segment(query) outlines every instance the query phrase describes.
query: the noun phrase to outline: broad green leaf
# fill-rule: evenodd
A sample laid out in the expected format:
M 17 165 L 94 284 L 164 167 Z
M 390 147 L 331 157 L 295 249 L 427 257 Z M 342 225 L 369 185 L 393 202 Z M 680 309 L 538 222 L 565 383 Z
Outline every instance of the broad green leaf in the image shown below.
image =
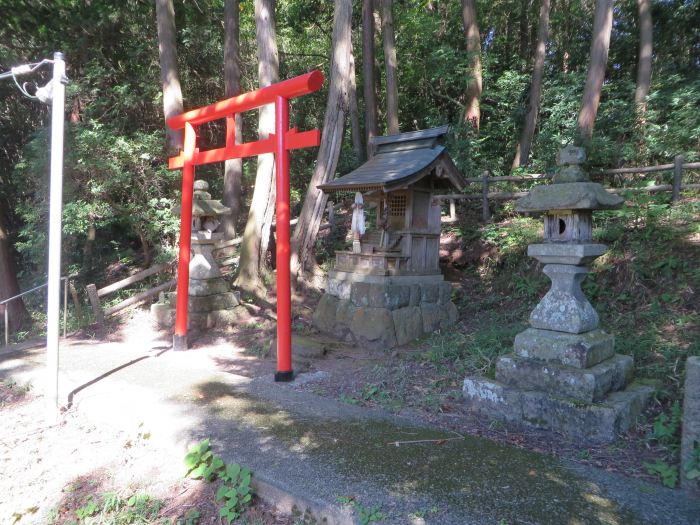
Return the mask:
M 226 470 L 228 476 L 233 482 L 234 481 L 241 471 L 241 466 L 236 463 L 232 463 L 234 464 L 229 465 Z
M 197 467 L 190 472 L 189 477 L 194 479 L 198 479 L 203 477 L 206 470 L 207 466 L 206 464 L 199 464 Z

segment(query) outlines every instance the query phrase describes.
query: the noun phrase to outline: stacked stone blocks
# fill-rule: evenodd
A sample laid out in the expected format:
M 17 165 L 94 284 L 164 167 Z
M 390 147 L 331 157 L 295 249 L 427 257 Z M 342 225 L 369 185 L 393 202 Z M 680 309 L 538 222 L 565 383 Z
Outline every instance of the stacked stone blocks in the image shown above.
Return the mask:
M 373 349 L 383 349 L 405 344 L 415 339 L 439 329 L 445 329 L 457 322 L 458 311 L 451 299 L 452 286 L 445 281 L 423 282 L 401 282 L 401 278 L 374 279 L 381 282 L 359 282 L 339 280 L 329 276 L 326 292 L 322 297 L 313 317 L 314 325 L 322 332 Z

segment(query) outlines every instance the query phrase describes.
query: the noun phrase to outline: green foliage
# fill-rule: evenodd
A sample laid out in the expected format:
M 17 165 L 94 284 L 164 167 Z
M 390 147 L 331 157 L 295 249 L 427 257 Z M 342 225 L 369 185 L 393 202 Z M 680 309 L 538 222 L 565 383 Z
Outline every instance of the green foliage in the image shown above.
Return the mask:
M 693 441 L 690 458 L 684 463 L 683 467 L 686 478 L 690 480 L 700 479 L 700 443 L 697 441 Z
M 191 446 L 188 453 L 184 458 L 184 462 L 187 469 L 186 475 L 194 479 L 203 479 L 207 481 L 212 481 L 224 466 L 224 462 L 218 457 L 214 456 L 210 449 L 209 439 L 205 439 L 199 443 Z
M 681 426 L 682 411 L 679 402 L 675 401 L 671 407 L 671 413 L 670 417 L 665 413 L 659 414 L 653 423 L 652 432 L 650 438 L 660 443 L 678 448 L 679 434 Z
M 183 518 L 179 518 L 174 525 L 198 525 L 201 514 L 197 509 L 190 509 Z
M 205 439 L 199 443 L 191 446 L 183 461 L 187 470 L 186 475 L 194 479 L 201 479 L 212 482 L 218 479 L 221 483 L 216 492 L 216 501 L 221 503 L 218 515 L 229 523 L 240 517 L 243 512 L 251 503 L 253 493 L 251 485 L 252 474 L 248 469 L 242 468 L 238 463 L 226 464 L 220 457 L 211 453 L 209 440 Z
M 381 505 L 366 507 L 351 496 L 339 496 L 335 498 L 340 504 L 351 506 L 357 513 L 360 524 L 365 525 L 386 519 L 388 517 L 385 513 L 381 511 Z
M 663 485 L 674 489 L 678 481 L 678 467 L 674 465 L 670 465 L 662 460 L 657 459 L 654 463 L 644 463 L 644 467 L 648 474 L 658 476 L 661 480 Z
M 163 502 L 146 494 L 133 494 L 126 498 L 120 496 L 114 492 L 108 492 L 100 496 L 89 495 L 84 504 L 75 510 L 76 523 L 82 525 L 95 525 L 99 524 L 110 525 L 144 525 L 155 523 L 160 511 L 163 506 Z
M 98 512 L 99 508 L 97 504 L 91 496 L 84 505 L 75 510 L 76 516 L 79 520 L 84 520 L 89 517 L 94 516 Z
M 466 333 L 460 331 L 435 333 L 426 340 L 427 350 L 420 355 L 421 360 L 437 365 L 450 365 L 455 371 L 456 376 L 463 376 L 478 374 L 491 377 L 495 374 L 495 363 L 498 357 L 512 351 L 513 336 L 523 329 L 523 325 L 519 323 L 508 326 L 494 326 Z

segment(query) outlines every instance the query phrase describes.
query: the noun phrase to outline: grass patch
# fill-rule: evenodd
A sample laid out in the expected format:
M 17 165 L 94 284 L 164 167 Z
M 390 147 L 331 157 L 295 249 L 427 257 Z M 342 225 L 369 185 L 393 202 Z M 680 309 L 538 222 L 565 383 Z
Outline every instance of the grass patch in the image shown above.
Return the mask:
M 504 326 L 494 323 L 480 329 L 466 333 L 461 331 L 446 333 L 436 333 L 430 336 L 425 342 L 425 350 L 417 357 L 423 361 L 452 372 L 461 377 L 468 375 L 482 375 L 488 377 L 493 377 L 495 372 L 495 363 L 498 357 L 512 351 L 513 337 L 525 328 L 524 323 L 516 323 Z

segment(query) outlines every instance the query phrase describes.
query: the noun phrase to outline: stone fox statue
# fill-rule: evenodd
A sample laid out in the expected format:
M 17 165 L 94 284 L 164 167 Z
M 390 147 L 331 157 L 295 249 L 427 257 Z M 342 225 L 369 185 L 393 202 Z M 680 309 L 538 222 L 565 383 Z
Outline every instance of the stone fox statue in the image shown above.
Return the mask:
M 353 211 L 351 229 L 353 237 L 353 253 L 361 253 L 361 248 L 360 237 L 365 233 L 364 204 L 362 194 L 356 191 L 354 203 L 352 206 Z

